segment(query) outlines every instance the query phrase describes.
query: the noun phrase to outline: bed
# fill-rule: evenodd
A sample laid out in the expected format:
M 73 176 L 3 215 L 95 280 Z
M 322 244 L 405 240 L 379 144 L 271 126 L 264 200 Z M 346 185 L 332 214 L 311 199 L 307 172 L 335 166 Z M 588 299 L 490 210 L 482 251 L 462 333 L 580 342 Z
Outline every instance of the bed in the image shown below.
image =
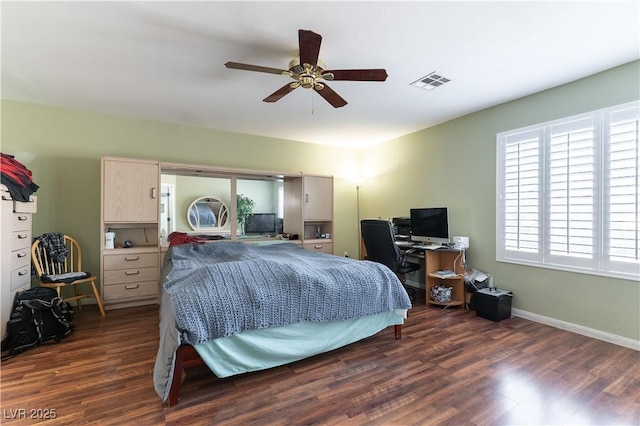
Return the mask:
M 161 274 L 160 319 L 160 342 L 154 370 L 154 387 L 163 402 L 169 406 L 177 404 L 184 368 L 205 364 L 220 378 L 279 366 L 332 350 L 371 336 L 390 326 L 394 326 L 396 339 L 401 338 L 401 327 L 412 304 L 396 275 L 383 265 L 367 261 L 361 261 L 305 250 L 295 243 L 267 244 L 250 244 L 238 242 L 217 242 L 205 244 L 192 243 L 171 247 L 166 255 Z

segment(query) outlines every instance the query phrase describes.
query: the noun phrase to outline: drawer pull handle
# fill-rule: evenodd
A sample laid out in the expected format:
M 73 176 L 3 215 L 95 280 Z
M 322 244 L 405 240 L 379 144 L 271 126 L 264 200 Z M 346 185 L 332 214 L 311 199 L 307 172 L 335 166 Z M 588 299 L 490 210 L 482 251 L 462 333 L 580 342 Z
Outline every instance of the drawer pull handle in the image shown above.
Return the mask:
M 28 274 L 28 271 L 27 270 L 23 270 L 19 272 L 18 271 L 18 276 L 22 277 L 23 276 Z
M 24 252 L 20 252 L 22 253 L 17 253 L 17 258 L 23 258 L 27 256 L 28 255 Z
M 321 245 L 315 245 L 314 248 L 317 249 L 322 249 L 323 246 Z
M 17 237 L 19 239 L 27 239 L 27 234 L 18 234 Z
M 125 275 L 136 275 L 140 273 L 140 271 L 138 270 L 134 271 L 125 271 Z
M 139 256 L 134 256 L 136 257 L 125 257 L 125 261 L 134 261 L 139 260 Z
M 27 221 L 28 219 L 28 217 L 26 216 L 18 216 L 17 219 L 19 221 Z
M 125 285 L 125 289 L 128 290 L 135 289 L 139 288 L 139 285 L 135 284 L 137 285 Z
M 9 197 L 4 196 L 6 195 L 2 195 L 2 200 L 6 201 L 10 201 L 13 200 Z

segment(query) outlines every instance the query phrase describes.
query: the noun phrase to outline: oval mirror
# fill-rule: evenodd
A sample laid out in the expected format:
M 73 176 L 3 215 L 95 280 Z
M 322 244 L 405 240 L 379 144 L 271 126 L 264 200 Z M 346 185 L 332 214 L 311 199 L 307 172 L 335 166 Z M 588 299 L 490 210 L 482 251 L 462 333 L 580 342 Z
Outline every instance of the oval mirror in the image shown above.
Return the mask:
M 216 197 L 200 197 L 193 201 L 189 207 L 187 213 L 187 219 L 189 224 L 193 230 L 204 231 L 220 230 L 227 224 L 228 218 L 228 209 L 225 203 Z

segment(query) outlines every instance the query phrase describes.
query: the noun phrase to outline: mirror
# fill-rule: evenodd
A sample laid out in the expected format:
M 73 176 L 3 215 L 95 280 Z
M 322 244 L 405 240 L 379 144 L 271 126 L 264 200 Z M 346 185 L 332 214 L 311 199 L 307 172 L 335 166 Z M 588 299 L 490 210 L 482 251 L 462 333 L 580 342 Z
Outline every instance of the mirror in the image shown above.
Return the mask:
M 189 207 L 187 211 L 187 221 L 192 229 L 198 231 L 205 231 L 218 230 L 222 228 L 227 224 L 229 212 L 226 203 L 215 197 L 201 197 L 194 200 Z
M 215 234 L 227 238 L 231 238 L 232 222 L 235 218 L 231 216 L 231 200 L 232 188 L 236 187 L 234 193 L 245 195 L 255 201 L 254 213 L 275 213 L 277 218 L 278 230 L 282 230 L 282 223 L 284 215 L 284 178 L 270 176 L 257 178 L 239 177 L 233 183 L 231 177 L 220 175 L 189 175 L 182 171 L 164 170 L 161 176 L 162 190 L 163 196 L 167 193 L 167 198 L 163 198 L 165 206 L 161 205 L 161 226 L 167 233 L 178 232 Z M 189 212 L 194 201 L 203 198 L 215 198 L 225 203 L 228 210 L 226 225 L 220 225 L 220 220 L 215 228 L 203 227 L 196 229 L 189 223 Z M 242 231 L 241 225 L 237 223 L 236 236 Z M 193 225 L 197 225 L 194 219 Z

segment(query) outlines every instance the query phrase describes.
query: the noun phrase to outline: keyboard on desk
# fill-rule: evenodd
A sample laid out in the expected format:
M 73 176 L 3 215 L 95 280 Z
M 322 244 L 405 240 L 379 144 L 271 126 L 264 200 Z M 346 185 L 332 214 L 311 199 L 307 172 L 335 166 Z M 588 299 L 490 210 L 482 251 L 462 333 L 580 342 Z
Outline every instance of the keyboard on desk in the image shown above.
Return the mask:
M 395 243 L 399 248 L 408 249 L 413 247 L 414 245 L 413 243 L 404 241 L 395 241 Z
M 404 250 L 413 249 L 424 251 L 425 250 L 430 250 L 445 249 L 448 247 L 444 246 L 435 244 L 429 245 L 417 244 L 405 241 L 395 241 L 395 243 L 399 248 Z
M 423 251 L 428 250 L 434 250 L 443 249 L 447 248 L 447 247 L 439 245 L 434 244 L 434 245 L 413 244 L 407 248 L 412 248 L 414 249 Z
M 395 242 L 395 243 L 400 249 L 407 250 L 413 249 L 420 250 L 426 250 L 427 246 L 416 244 L 404 242 Z

